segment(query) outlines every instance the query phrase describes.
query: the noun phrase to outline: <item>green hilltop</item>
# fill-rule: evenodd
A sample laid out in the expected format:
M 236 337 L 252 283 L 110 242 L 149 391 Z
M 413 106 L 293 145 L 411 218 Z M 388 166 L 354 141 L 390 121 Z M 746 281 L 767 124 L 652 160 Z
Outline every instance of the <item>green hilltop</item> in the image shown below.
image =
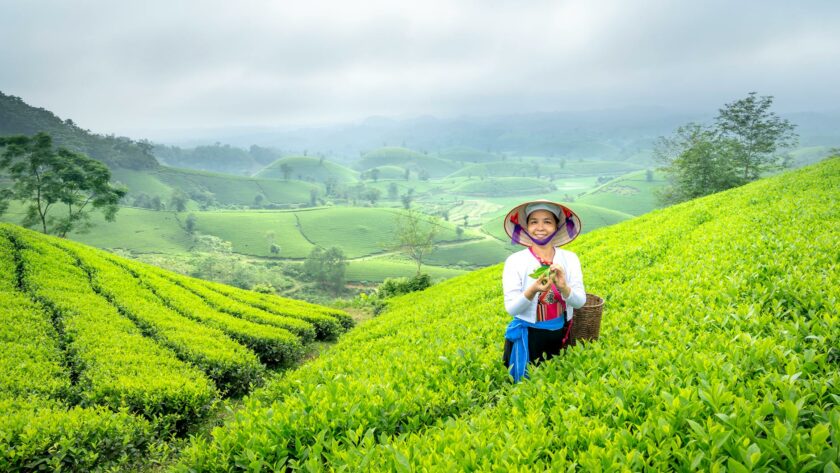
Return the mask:
M 289 156 L 277 160 L 257 173 L 254 177 L 265 179 L 285 179 L 283 165 L 288 166 L 289 172 L 288 178 L 322 183 L 332 178 L 338 183 L 349 183 L 357 181 L 357 172 L 333 162 L 316 158 L 301 156 Z
M 840 452 L 840 274 L 837 270 L 837 242 L 840 238 L 840 156 L 802 169 L 661 210 L 580 236 L 570 247 L 581 259 L 587 291 L 606 299 L 599 341 L 577 345 L 533 371 L 530 380 L 513 386 L 500 361 L 504 329 L 510 318 L 502 305 L 501 264 L 451 279 L 426 290 L 392 300 L 384 313 L 352 330 L 324 355 L 255 391 L 233 417 L 208 438 L 198 437 L 183 454 L 176 471 L 224 471 L 240 468 L 271 470 L 468 471 L 668 470 L 687 471 L 837 471 Z

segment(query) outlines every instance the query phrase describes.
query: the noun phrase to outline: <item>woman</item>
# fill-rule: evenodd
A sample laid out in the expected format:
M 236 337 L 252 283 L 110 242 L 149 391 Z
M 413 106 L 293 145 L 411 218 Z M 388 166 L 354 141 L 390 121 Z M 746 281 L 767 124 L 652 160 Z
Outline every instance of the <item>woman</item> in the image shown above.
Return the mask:
M 586 294 L 579 260 L 575 254 L 559 247 L 570 242 L 580 233 L 581 225 L 579 217 L 565 206 L 544 199 L 520 204 L 508 213 L 504 222 L 505 229 L 514 244 L 520 244 L 528 248 L 511 255 L 506 260 L 503 273 L 503 284 L 505 308 L 514 318 L 507 327 L 504 360 L 516 383 L 527 374 L 527 364 L 550 358 L 568 345 L 573 318 L 573 309 L 582 307 L 586 301 Z M 535 278 L 530 275 L 544 266 L 544 272 Z

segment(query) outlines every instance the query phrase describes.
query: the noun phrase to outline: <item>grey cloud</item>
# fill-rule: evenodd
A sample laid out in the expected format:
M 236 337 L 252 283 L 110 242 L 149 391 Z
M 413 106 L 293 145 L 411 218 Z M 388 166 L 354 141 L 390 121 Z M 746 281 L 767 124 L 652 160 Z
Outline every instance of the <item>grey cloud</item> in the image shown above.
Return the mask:
M 840 35 L 835 27 L 840 14 L 837 2 L 702 2 L 652 1 L 426 2 L 423 7 L 399 2 L 320 2 L 302 4 L 253 0 L 241 2 L 5 2 L 0 20 L 0 41 L 15 46 L 0 50 L 0 89 L 101 132 L 177 127 L 264 125 L 355 119 L 374 114 L 398 116 L 503 113 L 652 105 L 711 109 L 750 90 L 776 95 L 778 104 L 792 110 L 836 107 L 840 94 L 829 79 L 839 74 Z

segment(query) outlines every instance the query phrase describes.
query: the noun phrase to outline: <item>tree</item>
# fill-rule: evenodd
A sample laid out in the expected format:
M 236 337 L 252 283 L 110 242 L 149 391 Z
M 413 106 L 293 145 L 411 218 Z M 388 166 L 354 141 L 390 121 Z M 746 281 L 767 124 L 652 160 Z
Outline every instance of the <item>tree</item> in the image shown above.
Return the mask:
M 12 187 L 0 192 L 0 210 L 5 210 L 9 200 L 18 200 L 27 205 L 23 225 L 29 227 L 40 226 L 43 233 L 53 232 L 61 237 L 74 230 L 85 232 L 91 227 L 90 214 L 93 210 L 100 210 L 107 221 L 115 221 L 119 201 L 128 193 L 125 188 L 112 186 L 110 182 L 110 172 L 104 164 L 85 155 L 63 148 L 53 149 L 52 138 L 47 133 L 39 133 L 31 137 L 20 135 L 0 138 L 0 147 L 4 148 L 0 160 L 0 170 L 6 169 L 13 182 Z M 55 205 L 65 205 L 67 213 L 59 216 L 49 213 Z
M 727 143 L 719 138 L 713 129 L 694 123 L 679 127 L 673 137 L 660 139 L 654 148 L 654 159 L 666 165 L 661 169 L 668 174 L 671 185 L 657 192 L 658 199 L 667 204 L 681 202 L 724 190 L 742 184 L 737 175 L 727 152 Z
M 170 200 L 170 207 L 177 212 L 182 212 L 186 210 L 189 198 L 184 192 L 179 189 L 173 190 Z
M 378 179 L 380 174 L 380 170 L 378 168 L 374 168 L 369 171 L 370 175 L 374 182 L 378 182 Z
M 190 213 L 187 217 L 185 221 L 185 228 L 188 234 L 192 235 L 195 231 L 196 225 L 196 217 L 194 214 Z
M 398 195 L 398 187 L 396 183 L 393 182 L 389 184 L 388 189 L 388 198 L 392 200 L 397 199 Z
M 715 122 L 718 133 L 731 144 L 731 156 L 742 180 L 748 182 L 758 179 L 763 172 L 783 169 L 787 164 L 776 151 L 795 147 L 798 143 L 798 137 L 795 131 L 795 126 L 786 119 L 782 119 L 769 110 L 773 102 L 773 96 L 757 96 L 755 92 L 750 92 L 747 97 L 725 105 L 719 112 Z
M 787 164 L 776 152 L 795 145 L 797 140 L 793 125 L 768 111 L 773 97 L 758 97 L 752 91 L 747 98 L 725 105 L 711 126 L 692 123 L 679 127 L 672 137 L 660 137 L 654 149 L 654 157 L 662 165 L 659 169 L 668 175 L 670 185 L 657 193 L 662 202 L 667 204 L 679 202 L 721 191 L 758 179 L 762 172 L 784 168 Z
M 370 188 L 365 191 L 363 195 L 365 199 L 369 201 L 374 206 L 379 199 L 381 195 L 381 191 L 376 188 Z
M 284 177 L 284 180 L 288 181 L 291 174 L 293 170 L 292 166 L 287 163 L 282 163 L 280 166 L 281 171 Z
M 413 199 L 411 195 L 409 194 L 404 194 L 401 198 L 401 200 L 402 204 L 405 209 L 410 209 L 411 207 L 412 199 Z
M 395 249 L 403 252 L 417 264 L 417 274 L 420 274 L 423 259 L 433 250 L 433 242 L 439 231 L 440 226 L 436 220 L 429 221 L 414 210 L 409 209 L 398 217 L 394 238 L 395 242 Z
M 347 264 L 345 254 L 339 247 L 331 247 L 328 249 L 319 246 L 315 246 L 306 259 L 303 266 L 303 270 L 306 275 L 313 280 L 323 285 L 337 294 L 343 289 L 345 282 L 345 272 Z

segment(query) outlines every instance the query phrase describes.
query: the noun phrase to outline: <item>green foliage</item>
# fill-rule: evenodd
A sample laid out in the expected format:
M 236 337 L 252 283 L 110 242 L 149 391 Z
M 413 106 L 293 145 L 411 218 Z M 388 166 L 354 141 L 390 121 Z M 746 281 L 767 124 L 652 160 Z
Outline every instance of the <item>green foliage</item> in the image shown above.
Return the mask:
M 205 418 L 220 395 L 242 395 L 261 383 L 265 369 L 256 357 L 271 366 L 286 365 L 304 356 L 303 342 L 313 339 L 316 330 L 320 339 L 334 338 L 352 326 L 352 319 L 342 311 L 194 280 L 113 256 L 76 243 L 42 235 L 4 223 L 0 227 L 0 391 L 0 471 L 112 471 L 135 470 L 157 447 L 163 438 L 189 431 Z M 297 328 L 298 336 L 275 325 Z M 221 391 L 213 388 L 211 378 Z
M 29 227 L 40 226 L 44 233 L 53 232 L 62 237 L 72 230 L 83 231 L 91 227 L 89 214 L 92 209 L 101 210 L 107 221 L 113 221 L 118 210 L 118 203 L 127 190 L 113 187 L 109 182 L 111 173 L 105 165 L 84 155 L 61 148 L 53 150 L 51 137 L 43 132 L 31 138 L 24 136 L 0 137 L 0 147 L 5 147 L 0 158 L 0 170 L 7 169 L 13 183 L 11 190 L 0 197 L 24 202 L 27 206 L 23 224 Z M 51 206 L 66 205 L 66 214 L 49 214 Z M 91 208 L 85 209 L 90 204 Z
M 123 411 L 115 412 L 103 407 L 67 407 L 56 402 L 15 399 L 0 399 L 0 453 L 0 470 L 8 472 L 55 471 L 108 471 L 128 469 L 140 460 L 146 453 L 151 442 L 155 441 L 155 433 L 149 423 Z
M 138 328 L 91 288 L 89 277 L 69 254 L 46 241 L 7 227 L 7 231 L 22 249 L 20 253 L 23 263 L 23 284 L 38 302 L 48 308 L 63 326 L 70 369 L 78 379 L 79 395 L 83 405 L 102 404 L 117 407 L 125 406 L 134 412 L 156 420 L 169 428 L 180 428 L 206 415 L 217 394 L 209 380 L 198 370 L 179 361 L 170 351 L 159 346 L 143 336 Z
M 382 298 L 389 298 L 406 294 L 412 292 L 424 290 L 432 285 L 431 278 L 428 274 L 423 273 L 414 275 L 410 278 L 388 278 L 377 288 L 377 295 Z
M 303 272 L 307 277 L 323 286 L 326 289 L 337 294 L 344 288 L 345 280 L 345 273 L 347 264 L 345 255 L 342 249 L 334 246 L 327 248 L 316 246 L 310 253 L 306 259 L 303 266 Z
M 840 450 L 840 374 L 837 369 L 840 280 L 835 267 L 839 220 L 840 159 L 662 210 L 579 237 L 571 247 L 582 260 L 588 290 L 607 300 L 599 341 L 570 348 L 565 354 L 535 368 L 528 382 L 512 385 L 500 361 L 504 328 L 510 319 L 503 306 L 499 265 L 390 300 L 387 312 L 362 324 L 317 359 L 254 393 L 224 427 L 216 428 L 211 439 L 198 438 L 184 454 L 177 471 L 279 470 L 462 471 L 573 470 L 734 471 L 835 471 Z
M 407 257 L 415 262 L 417 266 L 417 275 L 420 275 L 421 266 L 423 261 L 433 249 L 433 244 L 436 237 L 440 231 L 440 223 L 435 219 L 428 221 L 417 212 L 411 209 L 409 209 L 399 215 L 394 236 L 393 248 L 403 252 Z
M 660 138 L 654 150 L 655 159 L 663 165 L 662 169 L 671 176 L 672 185 L 659 195 L 664 203 L 676 203 L 728 189 L 756 180 L 765 172 L 783 169 L 789 163 L 778 155 L 776 151 L 793 148 L 797 144 L 798 138 L 794 131 L 794 125 L 769 111 L 773 101 L 773 96 L 757 97 L 755 92 L 751 92 L 746 98 L 727 104 L 720 110 L 713 127 L 693 123 L 679 127 L 674 136 Z

